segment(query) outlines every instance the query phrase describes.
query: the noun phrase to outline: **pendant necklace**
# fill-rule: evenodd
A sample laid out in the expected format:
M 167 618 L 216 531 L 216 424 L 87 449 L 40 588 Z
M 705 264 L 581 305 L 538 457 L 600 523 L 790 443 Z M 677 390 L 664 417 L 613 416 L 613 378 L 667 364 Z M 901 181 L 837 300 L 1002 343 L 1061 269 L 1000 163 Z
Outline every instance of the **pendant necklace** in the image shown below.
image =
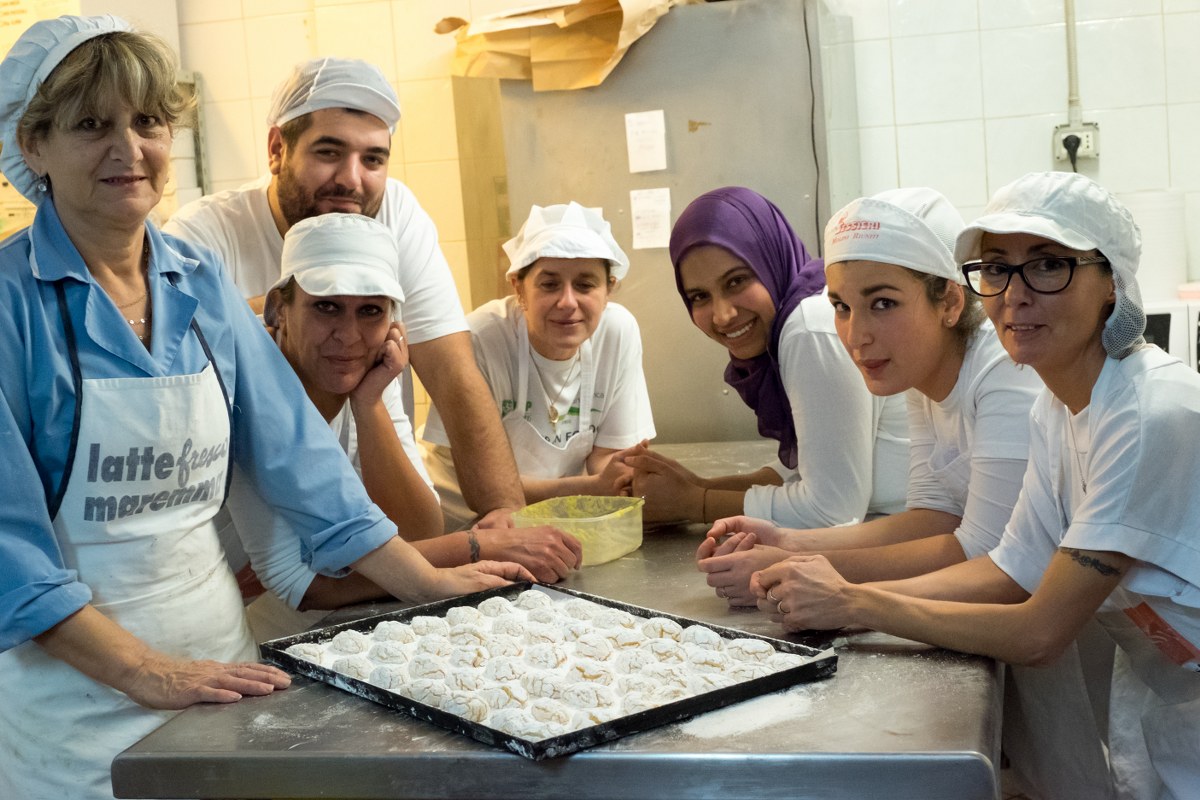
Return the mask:
M 1078 448 L 1074 431 L 1074 424 L 1070 416 L 1067 417 L 1068 431 L 1071 441 L 1071 448 L 1074 455 L 1076 467 L 1077 466 L 1080 485 L 1083 493 L 1087 494 L 1087 483 L 1079 448 Z
M 574 362 L 569 369 L 563 381 L 553 399 L 551 399 L 545 384 L 543 376 L 535 361 L 534 366 L 544 395 L 548 402 L 548 409 L 547 416 L 550 424 L 556 426 L 561 419 L 566 416 L 566 412 L 559 414 L 556 405 L 565 389 L 571 382 L 575 369 L 580 364 L 580 354 L 577 350 Z
M 138 318 L 125 317 L 126 321 L 135 329 L 134 333 L 141 342 L 145 343 L 150 332 L 143 327 L 144 333 L 137 333 L 136 326 L 141 325 L 146 327 L 150 310 L 147 308 L 146 315 Z M 148 285 L 142 295 L 133 300 L 116 306 L 124 317 L 126 309 L 147 299 L 148 295 Z M 142 257 L 142 271 L 144 282 L 147 278 L 149 249 L 148 242 L 144 242 Z

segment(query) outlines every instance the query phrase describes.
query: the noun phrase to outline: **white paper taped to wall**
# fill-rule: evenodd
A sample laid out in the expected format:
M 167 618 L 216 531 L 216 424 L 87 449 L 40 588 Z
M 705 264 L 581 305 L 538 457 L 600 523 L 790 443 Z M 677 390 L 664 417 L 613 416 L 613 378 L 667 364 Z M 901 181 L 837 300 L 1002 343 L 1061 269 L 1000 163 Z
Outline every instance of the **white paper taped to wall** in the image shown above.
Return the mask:
M 663 109 L 650 111 L 626 113 L 625 120 L 629 166 L 630 173 L 657 171 L 666 169 L 665 116 Z
M 671 228 L 670 188 L 655 188 L 657 189 L 631 190 L 630 199 L 633 249 L 668 248 Z

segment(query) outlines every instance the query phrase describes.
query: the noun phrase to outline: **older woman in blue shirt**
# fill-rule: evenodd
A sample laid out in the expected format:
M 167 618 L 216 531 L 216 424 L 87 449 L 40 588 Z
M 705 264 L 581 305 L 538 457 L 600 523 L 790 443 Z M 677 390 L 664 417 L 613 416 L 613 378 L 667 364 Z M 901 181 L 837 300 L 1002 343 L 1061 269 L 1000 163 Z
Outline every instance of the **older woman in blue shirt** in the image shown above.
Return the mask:
M 175 60 L 165 45 L 107 16 L 40 21 L 23 34 L 0 66 L 0 168 L 12 184 L 39 206 L 34 224 L 0 246 L 0 438 L 6 450 L 0 464 L 0 719 L 0 797 L 111 798 L 109 767 L 112 757 L 160 724 L 170 711 L 198 702 L 228 702 L 285 687 L 290 679 L 274 667 L 251 663 L 256 651 L 212 522 L 235 468 L 299 535 L 313 569 L 333 574 L 351 566 L 396 595 L 419 600 L 468 592 L 529 574 L 517 566 L 485 563 L 438 571 L 396 536 L 396 527 L 370 502 L 335 439 L 304 395 L 300 384 L 211 254 L 162 235 L 146 221 L 166 182 L 173 124 L 187 108 L 175 86 Z

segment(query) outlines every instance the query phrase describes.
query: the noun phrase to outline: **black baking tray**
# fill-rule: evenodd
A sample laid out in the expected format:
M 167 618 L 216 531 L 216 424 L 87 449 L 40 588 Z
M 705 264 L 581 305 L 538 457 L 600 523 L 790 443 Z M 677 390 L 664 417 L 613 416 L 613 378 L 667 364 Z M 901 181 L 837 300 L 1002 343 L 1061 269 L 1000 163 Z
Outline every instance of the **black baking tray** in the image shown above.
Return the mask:
M 802 683 L 831 677 L 836 671 L 837 657 L 832 649 L 824 650 L 716 625 L 565 588 L 553 588 L 524 582 L 321 628 L 263 643 L 260 648 L 264 658 L 285 669 L 330 684 L 353 694 L 496 747 L 503 748 L 535 761 L 564 755 L 607 742 Z M 577 597 L 646 618 L 663 616 L 684 626 L 701 625 L 728 639 L 751 638 L 766 641 L 778 651 L 807 657 L 811 660 L 788 669 L 693 696 L 561 735 L 533 742 L 460 717 L 396 693 L 287 654 L 285 650 L 295 644 L 325 642 L 345 629 L 369 633 L 383 620 L 408 621 L 418 615 L 443 616 L 451 607 L 477 604 L 494 595 L 511 598 L 532 587 L 551 595 Z

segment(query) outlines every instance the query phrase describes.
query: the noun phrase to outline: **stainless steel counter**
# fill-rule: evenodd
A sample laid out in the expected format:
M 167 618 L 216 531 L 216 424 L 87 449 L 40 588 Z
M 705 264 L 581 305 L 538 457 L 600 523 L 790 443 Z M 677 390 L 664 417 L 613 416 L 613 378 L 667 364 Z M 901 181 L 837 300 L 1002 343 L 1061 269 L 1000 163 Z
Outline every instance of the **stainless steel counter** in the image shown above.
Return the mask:
M 997 797 L 1002 669 L 993 660 L 963 655 L 872 632 L 797 638 L 816 647 L 833 642 L 840 657 L 835 677 L 749 701 L 559 759 L 534 762 L 448 732 L 302 677 L 286 691 L 229 705 L 192 707 L 116 758 L 112 785 L 118 797 L 295 798 L 422 798 L 627 800 L 635 798 L 861 798 L 887 796 L 893 800 L 972 800 Z M 610 564 L 583 569 L 564 584 L 572 588 L 717 624 L 777 636 L 781 630 L 757 611 L 731 611 L 705 584 L 691 557 L 705 527 L 692 525 L 649 531 L 642 549 Z M 701 445 L 662 447 L 704 474 L 718 471 Z M 394 603 L 337 612 L 326 623 L 398 608 Z

